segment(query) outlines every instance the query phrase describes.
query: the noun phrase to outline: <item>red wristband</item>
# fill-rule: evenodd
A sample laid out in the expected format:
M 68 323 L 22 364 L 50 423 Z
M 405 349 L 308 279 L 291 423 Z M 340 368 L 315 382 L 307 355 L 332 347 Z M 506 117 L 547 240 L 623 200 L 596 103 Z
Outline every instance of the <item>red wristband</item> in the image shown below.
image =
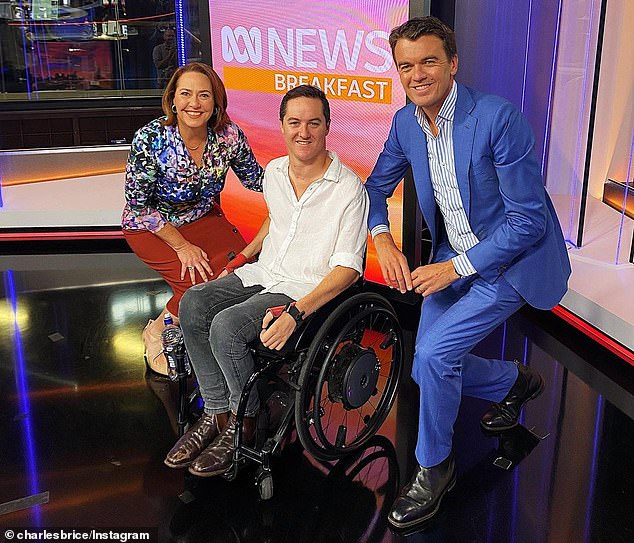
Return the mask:
M 247 263 L 249 261 L 246 256 L 242 253 L 238 253 L 232 260 L 230 260 L 224 268 L 226 270 L 230 273 Z
M 282 313 L 286 311 L 287 307 L 287 305 L 279 305 L 281 306 L 276 306 L 267 308 L 266 312 L 271 312 L 271 313 L 274 318 L 278 318 Z

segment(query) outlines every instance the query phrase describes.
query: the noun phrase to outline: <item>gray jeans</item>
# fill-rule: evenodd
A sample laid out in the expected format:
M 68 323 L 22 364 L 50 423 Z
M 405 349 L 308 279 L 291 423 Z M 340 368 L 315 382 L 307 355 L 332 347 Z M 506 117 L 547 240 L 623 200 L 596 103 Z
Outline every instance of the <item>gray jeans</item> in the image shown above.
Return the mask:
M 264 315 L 268 307 L 284 305 L 293 299 L 283 294 L 275 293 L 261 293 L 263 286 L 244 287 L 240 279 L 233 273 L 223 278 L 193 286 L 184 293 L 179 308 L 179 317 L 186 347 L 200 387 L 205 413 L 210 414 L 222 413 L 230 410 L 236 413 L 243 388 L 254 369 L 254 359 L 247 345 L 259 337 Z M 259 408 L 257 394 L 254 389 L 248 400 L 245 414 L 252 417 Z

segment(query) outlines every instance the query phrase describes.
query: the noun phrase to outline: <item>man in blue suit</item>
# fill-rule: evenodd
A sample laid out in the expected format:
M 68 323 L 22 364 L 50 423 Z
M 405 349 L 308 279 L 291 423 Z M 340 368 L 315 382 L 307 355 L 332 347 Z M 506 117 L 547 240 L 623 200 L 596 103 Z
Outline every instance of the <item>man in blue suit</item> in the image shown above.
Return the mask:
M 534 135 L 521 113 L 506 100 L 462 86 L 454 81 L 458 63 L 454 32 L 435 17 L 414 18 L 391 31 L 390 44 L 401 82 L 411 102 L 395 114 L 387 141 L 366 186 L 370 199 L 369 224 L 386 284 L 403 292 L 413 290 L 424 298 L 415 348 L 412 375 L 420 389 L 419 431 L 416 452 L 419 467 L 394 504 L 388 519 L 395 526 L 408 529 L 431 518 L 438 510 L 442 498 L 455 484 L 455 467 L 452 451 L 453 427 L 463 393 L 495 402 L 480 420 L 483 429 L 494 432 L 516 427 L 523 404 L 539 395 L 545 386 L 540 375 L 532 369 L 510 361 L 489 360 L 470 354 L 472 348 L 525 303 L 546 310 L 558 303 L 566 291 L 570 267 L 563 236 L 551 202 L 545 191 L 534 151 Z M 405 257 L 390 236 L 386 200 L 411 166 L 419 205 L 432 236 L 432 255 L 430 263 L 410 271 Z

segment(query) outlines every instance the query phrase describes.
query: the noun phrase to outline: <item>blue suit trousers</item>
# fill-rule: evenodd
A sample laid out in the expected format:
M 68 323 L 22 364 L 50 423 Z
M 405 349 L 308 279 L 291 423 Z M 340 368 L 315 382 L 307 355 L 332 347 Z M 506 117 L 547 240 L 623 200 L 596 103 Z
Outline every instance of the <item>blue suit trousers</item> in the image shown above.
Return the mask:
M 416 454 L 419 464 L 424 467 L 432 467 L 443 461 L 451 452 L 454 425 L 460 404 L 462 394 L 497 402 L 504 398 L 517 378 L 517 368 L 511 361 L 489 360 L 470 354 L 472 348 L 521 307 L 526 302 L 501 275 L 492 285 L 476 275 L 460 279 L 441 291 L 425 297 L 416 340 L 412 376 L 420 390 L 419 427 Z

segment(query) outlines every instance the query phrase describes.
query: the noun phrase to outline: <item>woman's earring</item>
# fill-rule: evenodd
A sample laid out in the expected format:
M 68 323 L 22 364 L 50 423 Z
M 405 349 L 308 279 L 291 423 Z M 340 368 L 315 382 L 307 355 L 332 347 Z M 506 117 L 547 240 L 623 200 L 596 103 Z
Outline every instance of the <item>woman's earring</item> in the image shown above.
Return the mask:
M 177 109 L 174 103 L 171 108 L 171 111 L 176 114 L 177 113 Z
M 214 109 L 213 114 L 216 117 L 218 117 L 220 110 L 220 109 L 217 105 Z

